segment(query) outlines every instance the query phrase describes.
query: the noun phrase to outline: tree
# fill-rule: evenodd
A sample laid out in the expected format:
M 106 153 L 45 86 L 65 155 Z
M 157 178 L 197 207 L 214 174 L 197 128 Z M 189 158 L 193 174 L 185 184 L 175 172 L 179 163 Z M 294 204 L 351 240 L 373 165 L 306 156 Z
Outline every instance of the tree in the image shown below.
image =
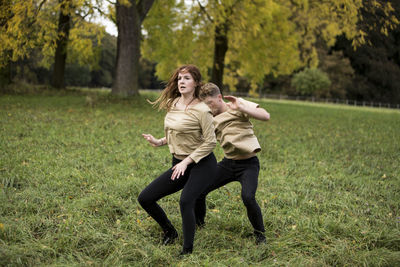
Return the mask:
M 354 80 L 354 70 L 352 67 L 349 59 L 345 57 L 341 51 L 327 51 L 329 50 L 318 48 L 319 62 L 319 69 L 326 73 L 329 77 L 331 84 L 328 90 L 324 91 L 318 92 L 318 97 L 327 98 L 335 98 L 344 99 L 347 93 L 354 85 L 353 78 Z
M 156 64 L 156 74 L 159 79 L 164 80 L 168 79 L 174 69 L 183 64 L 194 63 L 199 67 L 203 76 L 207 79 L 208 68 L 212 63 L 212 45 L 209 41 L 209 33 L 213 29 L 204 30 L 205 27 L 210 26 L 200 16 L 196 15 L 190 20 L 187 19 L 191 11 L 190 6 L 185 5 L 183 1 L 169 0 L 156 1 L 143 24 L 144 31 L 142 51 L 143 57 Z M 196 26 L 203 23 L 202 27 Z
M 0 13 L 0 35 L 2 42 L 0 49 L 0 67 L 6 66 L 10 62 L 15 62 L 21 59 L 23 60 L 32 56 L 34 51 L 39 50 L 41 58 L 37 65 L 49 68 L 54 64 L 54 71 L 52 80 L 55 87 L 63 87 L 63 79 L 66 60 L 76 61 L 80 64 L 85 64 L 96 65 L 97 55 L 92 40 L 100 41 L 104 32 L 104 28 L 92 23 L 88 23 L 86 19 L 94 14 L 94 10 L 100 7 L 101 1 L 65 0 L 34 0 L 30 1 L 16 0 L 11 4 L 7 1 L 2 1 L 0 5 L 2 11 Z M 66 58 L 67 53 L 70 57 Z
M 116 37 L 106 33 L 101 42 L 101 53 L 98 67 L 94 68 L 91 72 L 91 79 L 90 86 L 99 87 L 107 87 L 111 88 L 115 75 L 116 46 L 117 42 Z
M 358 23 L 360 28 L 367 33 L 367 37 L 366 42 L 355 49 L 352 46 L 352 41 L 342 35 L 336 42 L 334 49 L 342 51 L 350 59 L 351 64 L 355 71 L 355 80 L 354 85 L 348 92 L 348 98 L 364 101 L 381 101 L 395 104 L 400 103 L 400 81 L 398 77 L 400 76 L 400 28 L 391 26 L 387 21 L 392 15 L 392 20 L 396 20 L 400 15 L 400 1 L 386 1 L 380 0 L 373 3 L 382 8 L 377 8 L 373 5 L 372 1 L 362 9 L 363 20 Z
M 138 1 L 132 0 L 119 0 L 116 4 L 116 22 L 118 31 L 117 48 L 116 73 L 115 81 L 111 92 L 116 95 L 129 96 L 138 94 L 138 78 L 139 70 L 140 50 L 141 28 L 142 23 L 153 4 L 154 0 L 142 0 Z
M 263 79 L 265 69 L 268 73 L 276 70 L 280 73 L 286 73 L 282 66 L 296 66 L 300 63 L 295 60 L 298 56 L 294 45 L 296 44 L 293 33 L 293 25 L 288 24 L 288 11 L 285 6 L 281 6 L 271 1 L 240 1 L 236 0 L 220 1 L 217 0 L 209 1 L 204 5 L 198 0 L 197 3 L 203 18 L 209 22 L 212 29 L 214 50 L 213 61 L 211 72 L 211 81 L 215 83 L 222 89 L 225 64 L 228 71 L 224 81 L 233 88 L 239 81 L 242 75 L 248 76 L 253 83 L 251 87 L 255 88 L 255 83 L 260 83 Z M 274 59 L 269 49 L 277 49 L 287 47 L 286 54 L 276 54 Z M 261 75 L 258 71 L 263 70 Z
M 180 45 L 181 50 L 186 50 L 177 54 L 185 56 L 174 61 L 179 63 L 183 59 L 194 63 L 207 62 L 207 67 L 212 68 L 211 75 L 212 79 L 220 84 L 221 80 L 232 89 L 241 77 L 245 76 L 250 80 L 253 94 L 263 81 L 266 75 L 278 76 L 284 74 L 290 74 L 299 69 L 306 67 L 314 68 L 318 66 L 318 55 L 316 49 L 317 41 L 321 40 L 328 46 L 332 46 L 335 42 L 337 36 L 344 34 L 357 45 L 365 41 L 365 32 L 360 29 L 357 24 L 361 17 L 360 8 L 363 7 L 364 1 L 341 0 L 329 1 L 287 0 L 282 1 L 268 0 L 239 1 L 235 0 L 211 0 L 205 1 L 195 0 L 185 17 L 174 21 L 169 25 L 164 25 L 158 28 L 149 25 L 145 43 L 150 46 L 145 49 L 145 54 L 149 59 L 164 65 L 172 64 L 164 62 L 172 59 L 166 53 L 178 50 L 174 48 L 166 48 L 166 46 Z M 209 52 L 200 53 L 196 50 L 205 51 L 214 51 L 211 57 L 215 59 L 211 62 L 201 58 L 210 57 Z M 169 42 L 156 42 L 155 38 L 159 40 L 170 40 L 171 32 L 175 39 L 180 40 Z M 156 16 L 163 17 L 162 12 L 157 12 Z M 175 13 L 171 16 L 184 16 L 183 14 Z M 393 25 L 393 20 L 389 19 L 389 25 Z M 156 72 L 162 76 L 167 74 Z M 179 20 L 183 24 L 176 24 Z M 159 32 L 154 34 L 153 29 Z M 194 48 L 190 43 L 196 44 Z M 169 10 L 174 9 L 168 6 Z
M 202 5 L 200 1 L 197 1 L 200 9 L 205 15 L 209 22 L 214 24 L 214 51 L 212 68 L 211 73 L 211 82 L 215 83 L 219 88 L 223 89 L 223 76 L 225 64 L 225 56 L 228 49 L 228 35 L 229 29 L 232 25 L 234 19 L 233 14 L 238 14 L 238 17 L 242 15 L 240 11 L 242 6 L 240 1 L 237 0 L 233 2 L 219 8 L 221 5 L 214 1 L 210 3 L 214 5 L 208 10 Z M 221 14 L 211 14 L 211 11 L 216 11 Z M 222 18 L 215 21 L 218 17 Z
M 72 4 L 70 0 L 59 0 L 60 4 L 59 18 L 58 25 L 55 56 L 54 64 L 54 68 L 52 80 L 52 86 L 56 88 L 65 88 L 64 81 L 64 77 L 65 69 L 67 54 L 67 45 L 69 37 L 71 17 L 71 11 L 68 7 Z

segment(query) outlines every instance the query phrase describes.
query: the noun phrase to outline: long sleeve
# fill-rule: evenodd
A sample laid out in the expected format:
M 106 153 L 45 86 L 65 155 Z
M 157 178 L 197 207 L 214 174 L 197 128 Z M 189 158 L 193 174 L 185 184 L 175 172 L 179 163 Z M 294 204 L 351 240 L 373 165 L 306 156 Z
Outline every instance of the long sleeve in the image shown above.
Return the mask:
M 191 158 L 197 163 L 203 158 L 208 155 L 212 152 L 216 145 L 215 129 L 213 123 L 213 117 L 210 110 L 209 109 L 203 111 L 199 113 L 199 121 L 202 132 L 203 138 L 204 138 L 204 142 L 192 152 L 189 156 Z

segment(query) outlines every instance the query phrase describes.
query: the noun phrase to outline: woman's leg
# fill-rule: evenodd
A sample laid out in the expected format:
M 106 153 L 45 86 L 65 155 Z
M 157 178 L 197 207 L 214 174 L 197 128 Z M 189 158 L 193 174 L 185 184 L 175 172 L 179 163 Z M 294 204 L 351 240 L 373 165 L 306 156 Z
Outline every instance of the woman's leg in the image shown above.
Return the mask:
M 190 172 L 190 174 L 182 192 L 180 200 L 180 210 L 181 208 L 183 234 L 184 238 L 183 251 L 191 252 L 193 245 L 196 224 L 195 219 L 195 212 L 194 212 L 196 200 L 200 195 L 213 181 L 215 177 L 216 169 L 216 161 L 215 157 L 213 153 L 204 158 L 194 165 Z
M 172 225 L 164 211 L 156 202 L 163 197 L 174 193 L 178 191 L 183 188 L 188 178 L 188 174 L 181 177 L 179 179 L 171 180 L 171 176 L 173 171 L 169 169 L 148 185 L 140 194 L 138 198 L 139 203 L 148 214 L 160 225 L 162 229 L 166 232 L 171 229 Z M 180 161 L 174 160 L 174 165 Z

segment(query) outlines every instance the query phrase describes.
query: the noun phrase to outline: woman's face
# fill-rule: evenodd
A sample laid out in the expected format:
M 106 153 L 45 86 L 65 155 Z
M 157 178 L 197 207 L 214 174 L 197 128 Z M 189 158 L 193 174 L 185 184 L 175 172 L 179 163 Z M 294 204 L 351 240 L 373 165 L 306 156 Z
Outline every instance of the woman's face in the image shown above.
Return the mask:
M 178 89 L 181 94 L 193 95 L 197 84 L 190 73 L 188 72 L 180 72 L 178 75 L 178 82 L 177 80 L 178 85 Z

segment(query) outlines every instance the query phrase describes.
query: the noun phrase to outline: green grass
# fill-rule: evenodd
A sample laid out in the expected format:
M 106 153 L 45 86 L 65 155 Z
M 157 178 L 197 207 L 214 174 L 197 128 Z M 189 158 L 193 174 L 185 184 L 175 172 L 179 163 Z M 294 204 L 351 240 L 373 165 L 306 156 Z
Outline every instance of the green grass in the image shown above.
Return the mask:
M 177 258 L 182 242 L 178 192 L 159 201 L 180 234 L 178 242 L 171 246 L 160 246 L 161 232 L 158 226 L 138 205 L 137 196 L 146 185 L 171 165 L 171 158 L 167 147 L 151 148 L 142 137 L 140 133 L 151 133 L 160 138 L 163 134 L 163 112 L 157 112 L 146 102 L 146 98 L 154 99 L 155 95 L 147 92 L 136 98 L 128 100 L 116 99 L 103 92 L 69 91 L 60 93 L 0 96 L 0 265 L 105 266 L 165 266 L 169 265 L 188 266 L 395 266 L 400 264 L 400 111 L 391 110 L 263 100 L 259 103 L 271 113 L 271 122 L 254 121 L 255 129 L 263 150 L 259 155 L 261 166 L 257 196 L 264 217 L 268 245 L 256 247 L 254 237 L 248 237 L 252 230 L 240 198 L 240 185 L 234 182 L 209 195 L 206 227 L 197 231 L 194 253 L 181 259 Z M 218 146 L 215 152 L 218 159 L 222 158 L 222 151 Z

